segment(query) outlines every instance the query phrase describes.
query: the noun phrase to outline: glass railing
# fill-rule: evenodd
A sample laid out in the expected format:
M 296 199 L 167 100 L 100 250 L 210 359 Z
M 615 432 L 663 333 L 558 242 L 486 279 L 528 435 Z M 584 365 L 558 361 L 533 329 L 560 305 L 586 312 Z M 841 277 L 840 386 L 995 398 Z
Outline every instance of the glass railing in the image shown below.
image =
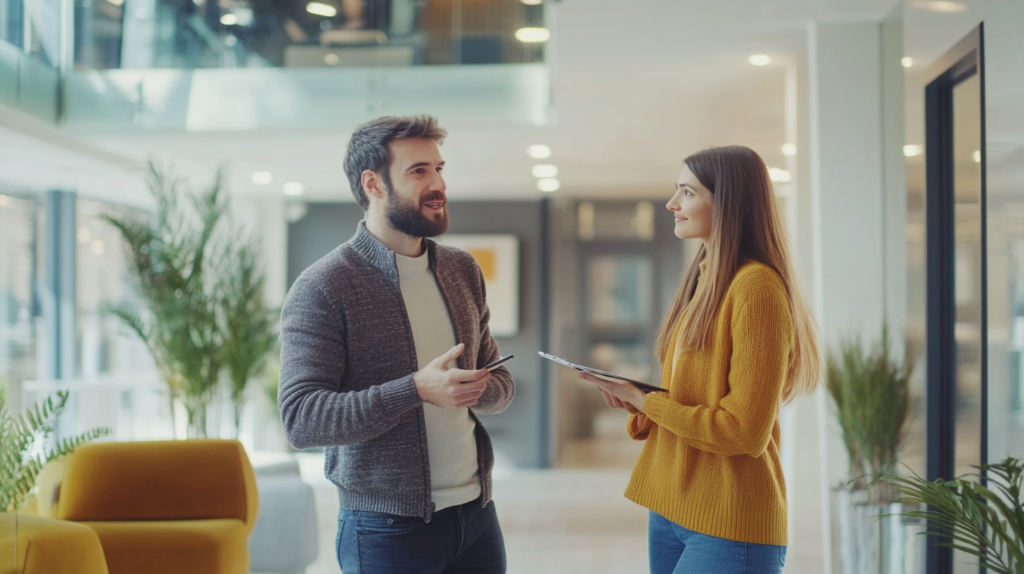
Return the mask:
M 0 39 L 21 53 L 29 55 L 51 67 L 59 67 L 61 47 L 60 22 L 60 0 L 0 0 Z
M 548 32 L 544 25 L 544 5 L 538 0 L 97 0 L 75 5 L 75 64 L 77 69 L 230 68 L 278 67 L 295 68 L 375 67 L 433 65 L 542 63 Z

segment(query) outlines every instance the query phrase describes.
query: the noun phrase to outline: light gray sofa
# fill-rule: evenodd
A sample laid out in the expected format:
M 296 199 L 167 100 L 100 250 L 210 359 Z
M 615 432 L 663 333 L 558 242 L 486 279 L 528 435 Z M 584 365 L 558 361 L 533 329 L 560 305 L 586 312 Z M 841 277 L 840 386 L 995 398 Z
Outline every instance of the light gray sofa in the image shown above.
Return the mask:
M 308 566 L 316 560 L 318 552 L 317 521 L 313 487 L 302 481 L 297 461 L 288 454 L 261 454 L 252 457 L 259 496 L 259 512 L 256 524 L 249 539 L 250 557 L 250 571 L 254 573 L 293 574 L 303 574 Z

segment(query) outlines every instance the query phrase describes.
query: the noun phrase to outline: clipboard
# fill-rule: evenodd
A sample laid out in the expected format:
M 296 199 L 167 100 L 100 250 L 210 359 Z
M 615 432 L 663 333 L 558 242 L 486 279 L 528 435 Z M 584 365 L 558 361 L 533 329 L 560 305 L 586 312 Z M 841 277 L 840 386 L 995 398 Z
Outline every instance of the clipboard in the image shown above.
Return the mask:
M 572 363 L 564 359 L 542 352 L 537 352 L 541 357 L 574 369 L 580 372 L 587 373 L 611 382 L 620 383 L 625 382 L 633 385 L 644 393 L 659 392 L 668 392 L 667 388 L 660 387 L 621 376 L 598 369 Z

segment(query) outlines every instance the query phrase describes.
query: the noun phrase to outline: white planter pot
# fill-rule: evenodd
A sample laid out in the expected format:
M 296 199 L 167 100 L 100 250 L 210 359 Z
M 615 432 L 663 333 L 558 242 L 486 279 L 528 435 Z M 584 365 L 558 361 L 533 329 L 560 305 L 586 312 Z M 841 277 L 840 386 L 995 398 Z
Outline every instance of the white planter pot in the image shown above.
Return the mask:
M 924 524 L 917 520 L 902 517 L 903 507 L 900 503 L 879 504 L 869 501 L 869 491 L 864 490 L 834 489 L 837 554 L 838 562 L 836 572 L 840 574 L 917 574 L 923 572 L 923 558 L 924 538 L 918 534 L 925 530 Z

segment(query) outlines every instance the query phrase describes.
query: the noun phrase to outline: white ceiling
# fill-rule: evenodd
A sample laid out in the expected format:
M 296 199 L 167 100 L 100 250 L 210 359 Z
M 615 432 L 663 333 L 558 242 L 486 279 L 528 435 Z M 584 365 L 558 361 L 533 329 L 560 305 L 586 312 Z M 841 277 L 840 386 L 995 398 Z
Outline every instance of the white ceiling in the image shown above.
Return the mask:
M 786 70 L 806 44 L 806 24 L 813 20 L 880 20 L 895 4 L 894 0 L 735 0 L 712 2 L 689 0 L 561 0 L 547 7 L 553 35 L 547 50 L 552 71 L 553 124 L 548 127 L 494 130 L 460 124 L 457 118 L 442 118 L 451 134 L 443 149 L 451 198 L 539 198 L 525 150 L 529 144 L 544 143 L 554 149 L 550 162 L 560 167 L 561 195 L 622 197 L 667 195 L 684 155 L 710 145 L 746 144 L 762 153 L 769 165 L 782 163 L 780 148 L 784 141 L 784 97 Z M 168 155 L 186 174 L 209 173 L 219 164 L 228 165 L 232 190 L 241 195 L 281 196 L 280 185 L 287 180 L 305 184 L 304 200 L 351 200 L 340 164 L 348 134 L 340 132 L 279 132 L 216 134 L 172 133 L 95 137 L 90 143 L 108 152 L 83 153 L 79 141 L 36 141 L 0 130 L 0 179 L 27 187 L 54 186 L 77 189 L 85 195 L 120 196 L 122 201 L 137 204 L 145 200 L 137 175 L 125 173 L 125 163 L 154 154 Z M 273 172 L 274 180 L 268 187 L 251 184 L 250 174 L 256 170 Z M 746 58 L 755 52 L 771 55 L 773 63 L 764 67 L 751 67 Z

